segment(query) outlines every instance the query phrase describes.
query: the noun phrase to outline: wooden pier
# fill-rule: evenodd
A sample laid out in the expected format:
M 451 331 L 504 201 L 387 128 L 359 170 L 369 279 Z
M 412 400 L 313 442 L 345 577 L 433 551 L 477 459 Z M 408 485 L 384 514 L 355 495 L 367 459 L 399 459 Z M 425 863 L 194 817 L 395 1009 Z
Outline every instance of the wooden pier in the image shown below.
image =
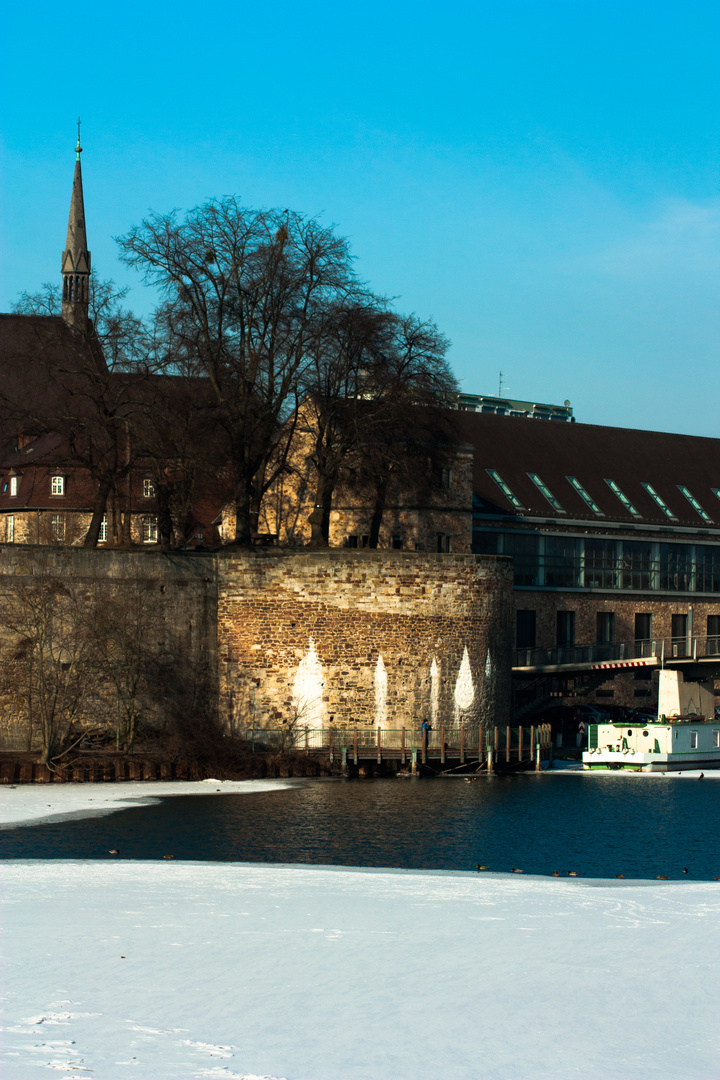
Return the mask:
M 419 772 L 423 766 L 437 773 L 459 771 L 464 766 L 470 769 L 499 772 L 532 768 L 540 769 L 540 762 L 552 756 L 551 725 L 541 725 L 491 727 L 442 726 L 429 732 L 418 729 L 365 729 L 331 726 L 320 728 L 297 728 L 290 732 L 285 728 L 249 728 L 242 734 L 253 751 L 283 747 L 294 752 L 328 759 L 331 765 L 339 765 L 344 774 L 348 774 L 351 766 L 360 768 L 367 763 L 379 765 L 389 764 Z

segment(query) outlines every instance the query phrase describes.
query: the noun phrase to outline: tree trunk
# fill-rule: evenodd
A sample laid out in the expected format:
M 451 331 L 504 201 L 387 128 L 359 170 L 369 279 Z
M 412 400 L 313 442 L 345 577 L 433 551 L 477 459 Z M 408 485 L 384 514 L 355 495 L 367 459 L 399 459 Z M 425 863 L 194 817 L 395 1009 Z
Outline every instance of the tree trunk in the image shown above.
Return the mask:
M 110 482 L 108 478 L 102 478 L 98 483 L 93 508 L 91 522 L 85 537 L 83 547 L 97 547 L 103 517 L 106 512 L 106 506 L 108 494 L 110 490 Z
M 332 504 L 334 489 L 334 483 L 327 477 L 320 474 L 318 479 L 313 510 L 308 519 L 311 526 L 311 535 L 309 546 L 314 547 L 329 547 L 330 514 L 332 509 Z
M 378 481 L 376 488 L 375 499 L 370 528 L 369 541 L 369 548 L 373 549 L 377 549 L 379 541 L 379 535 L 385 508 L 386 502 L 388 483 L 388 478 L 386 474 L 382 479 Z
M 235 518 L 236 524 L 236 534 L 233 542 L 235 546 L 246 547 L 252 547 L 253 542 L 251 522 L 251 513 L 249 492 L 246 490 L 237 497 Z

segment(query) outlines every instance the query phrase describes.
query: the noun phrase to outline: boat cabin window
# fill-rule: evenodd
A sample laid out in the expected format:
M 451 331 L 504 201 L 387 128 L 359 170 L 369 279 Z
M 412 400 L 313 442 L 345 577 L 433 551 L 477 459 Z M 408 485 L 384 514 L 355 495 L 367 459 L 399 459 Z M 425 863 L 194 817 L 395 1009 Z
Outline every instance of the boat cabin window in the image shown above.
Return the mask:
M 691 731 L 691 749 L 697 748 L 698 742 L 698 736 L 696 731 Z

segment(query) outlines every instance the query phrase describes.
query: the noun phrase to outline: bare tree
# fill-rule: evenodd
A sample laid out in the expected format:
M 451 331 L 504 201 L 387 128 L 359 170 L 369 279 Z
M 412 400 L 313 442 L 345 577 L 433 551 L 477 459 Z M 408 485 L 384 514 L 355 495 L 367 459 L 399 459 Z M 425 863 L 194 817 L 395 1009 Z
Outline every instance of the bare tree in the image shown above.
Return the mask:
M 329 539 L 330 516 L 334 492 L 350 464 L 371 483 L 374 505 L 371 546 L 376 546 L 391 474 L 412 457 L 410 451 L 435 438 L 441 429 L 439 408 L 442 397 L 457 388 L 445 358 L 448 342 L 432 322 L 393 313 L 381 299 L 367 295 L 354 297 L 351 304 L 339 305 L 327 312 L 314 343 L 312 362 L 306 369 L 304 406 L 313 435 L 313 463 L 316 474 L 314 507 L 310 517 L 312 546 L 327 546 Z
M 297 392 L 307 360 L 307 349 L 321 311 L 340 294 L 344 294 L 353 282 L 348 244 L 316 221 L 290 211 L 244 209 L 234 197 L 209 202 L 189 212 L 181 221 L 176 213 L 152 216 L 119 240 L 123 261 L 139 270 L 161 292 L 163 303 L 156 317 L 157 335 L 165 341 L 166 370 L 209 379 L 215 423 L 229 445 L 228 474 L 236 510 L 235 544 L 249 545 L 256 531 L 260 497 L 285 465 L 277 448 L 287 444 L 286 423 L 297 405 Z
M 160 593 L 141 581 L 129 581 L 115 588 L 104 590 L 91 605 L 77 612 L 77 631 L 86 641 L 88 658 L 95 674 L 112 687 L 116 718 L 115 731 L 117 748 L 132 751 L 137 729 L 144 716 L 154 711 L 152 696 L 170 659 L 165 640 L 166 629 Z
M 79 717 L 87 694 L 92 669 L 88 639 L 77 631 L 77 602 L 74 593 L 56 577 L 40 568 L 40 572 L 31 579 L 11 582 L 5 586 L 2 605 L 2 620 L 12 639 L 5 646 L 3 661 L 6 692 L 11 678 L 21 690 L 30 730 L 36 727 L 40 735 L 42 762 L 47 763 L 66 746 L 74 721 Z

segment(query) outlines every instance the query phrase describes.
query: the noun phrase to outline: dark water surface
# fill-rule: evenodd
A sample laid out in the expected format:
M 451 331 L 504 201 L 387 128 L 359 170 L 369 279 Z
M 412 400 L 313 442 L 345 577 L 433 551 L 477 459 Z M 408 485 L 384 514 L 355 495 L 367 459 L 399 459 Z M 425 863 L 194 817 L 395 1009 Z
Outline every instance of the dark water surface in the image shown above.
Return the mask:
M 482 777 L 470 783 L 460 780 L 378 780 L 300 782 L 282 790 L 239 795 L 168 796 L 159 803 L 110 814 L 0 831 L 0 858 L 87 859 L 123 858 L 157 860 L 167 855 L 189 860 L 307 863 L 381 867 L 475 870 L 479 863 L 505 873 L 516 867 L 533 874 L 575 871 L 582 877 L 657 878 L 708 880 L 720 875 L 720 781 L 657 777 L 516 775 L 509 777 Z M 107 854 L 116 847 L 119 857 Z

